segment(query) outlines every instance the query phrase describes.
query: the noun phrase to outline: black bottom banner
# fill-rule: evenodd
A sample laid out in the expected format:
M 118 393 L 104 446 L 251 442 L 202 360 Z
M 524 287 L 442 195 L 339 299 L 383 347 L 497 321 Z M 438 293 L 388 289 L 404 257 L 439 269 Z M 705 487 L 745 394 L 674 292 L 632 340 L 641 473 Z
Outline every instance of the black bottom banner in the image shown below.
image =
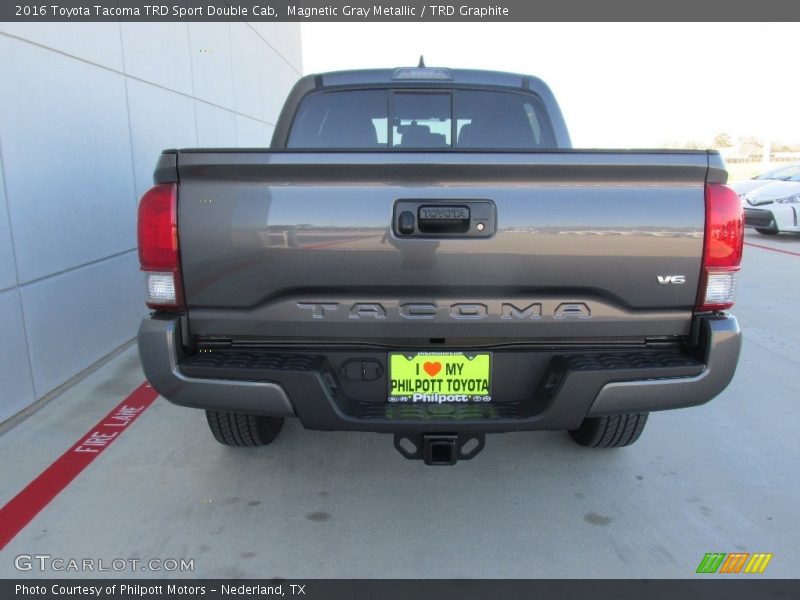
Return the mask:
M 111 579 L 83 580 L 75 579 L 53 580 L 0 580 L 0 595 L 1 599 L 62 600 L 92 599 L 103 600 L 182 600 L 190 598 L 217 600 L 236 597 L 252 599 L 285 598 L 323 600 L 377 599 L 384 600 L 427 600 L 453 598 L 460 600 L 547 599 L 627 599 L 658 600 L 762 599 L 800 598 L 800 580 L 742 579 L 703 579 L 694 580 L 384 580 L 168 580 L 126 580 Z

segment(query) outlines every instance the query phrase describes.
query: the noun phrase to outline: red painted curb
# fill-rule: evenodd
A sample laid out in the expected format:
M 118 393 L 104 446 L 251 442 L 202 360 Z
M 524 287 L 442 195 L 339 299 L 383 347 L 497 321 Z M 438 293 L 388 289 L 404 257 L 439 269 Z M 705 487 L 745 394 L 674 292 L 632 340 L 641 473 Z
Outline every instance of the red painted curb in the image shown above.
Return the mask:
M 82 471 L 126 429 L 158 397 L 158 393 L 145 382 L 137 388 L 64 454 L 54 462 L 4 506 L 0 510 L 0 551 Z
M 800 253 L 776 248 L 752 243 L 750 242 L 744 242 L 745 245 L 767 250 L 770 250 L 775 252 L 782 253 L 794 256 L 800 256 Z

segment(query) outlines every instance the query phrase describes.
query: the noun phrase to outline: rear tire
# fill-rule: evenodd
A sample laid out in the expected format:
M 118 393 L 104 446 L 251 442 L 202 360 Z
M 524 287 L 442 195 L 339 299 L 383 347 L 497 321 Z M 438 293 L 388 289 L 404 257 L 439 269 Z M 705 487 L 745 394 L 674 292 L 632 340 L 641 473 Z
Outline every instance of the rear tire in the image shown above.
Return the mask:
M 756 232 L 763 235 L 776 235 L 780 232 L 778 230 L 759 228 L 755 228 Z
M 578 429 L 570 430 L 569 433 L 575 442 L 582 446 L 597 448 L 613 448 L 631 445 L 640 437 L 648 417 L 648 413 L 633 413 L 627 414 L 585 418 Z
M 271 417 L 206 410 L 206 415 L 209 426 L 214 437 L 220 444 L 232 446 L 263 446 L 272 443 L 280 431 L 284 422 L 284 418 Z

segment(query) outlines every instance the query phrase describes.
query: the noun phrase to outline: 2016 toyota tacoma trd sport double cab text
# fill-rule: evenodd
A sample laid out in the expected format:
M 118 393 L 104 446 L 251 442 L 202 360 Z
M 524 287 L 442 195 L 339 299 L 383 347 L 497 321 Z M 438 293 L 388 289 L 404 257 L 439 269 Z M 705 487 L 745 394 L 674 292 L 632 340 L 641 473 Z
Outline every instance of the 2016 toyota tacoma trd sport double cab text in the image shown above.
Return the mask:
M 434 465 L 473 458 L 483 447 L 485 433 L 531 430 L 566 430 L 581 446 L 624 447 L 639 438 L 649 412 L 703 404 L 721 392 L 732 379 L 740 350 L 740 329 L 730 313 L 743 244 L 742 209 L 717 152 L 572 150 L 563 117 L 548 86 L 534 77 L 494 72 L 430 68 L 333 72 L 300 79 L 286 100 L 269 149 L 196 149 L 164 151 L 155 170 L 155 186 L 142 197 L 139 212 L 139 251 L 152 313 L 141 325 L 138 339 L 145 375 L 156 390 L 175 404 L 205 409 L 213 436 L 224 444 L 246 446 L 272 443 L 286 417 L 297 417 L 308 429 L 388 432 L 403 455 Z

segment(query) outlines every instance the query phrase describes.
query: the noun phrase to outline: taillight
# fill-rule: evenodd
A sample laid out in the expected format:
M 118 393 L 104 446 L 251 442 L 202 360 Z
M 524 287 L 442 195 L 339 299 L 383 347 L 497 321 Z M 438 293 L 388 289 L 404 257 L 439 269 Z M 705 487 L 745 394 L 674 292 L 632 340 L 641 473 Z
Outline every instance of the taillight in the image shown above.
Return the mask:
M 736 193 L 725 185 L 713 183 L 705 185 L 706 217 L 701 279 L 696 309 L 700 311 L 721 310 L 733 307 L 737 272 L 740 268 L 742 256 L 744 231 L 743 212 L 741 202 Z
M 176 309 L 183 309 L 177 227 L 177 185 L 173 183 L 156 185 L 146 192 L 140 201 L 138 215 L 138 250 L 141 270 L 145 272 L 147 289 L 147 304 L 150 308 L 159 309 L 167 308 Z

